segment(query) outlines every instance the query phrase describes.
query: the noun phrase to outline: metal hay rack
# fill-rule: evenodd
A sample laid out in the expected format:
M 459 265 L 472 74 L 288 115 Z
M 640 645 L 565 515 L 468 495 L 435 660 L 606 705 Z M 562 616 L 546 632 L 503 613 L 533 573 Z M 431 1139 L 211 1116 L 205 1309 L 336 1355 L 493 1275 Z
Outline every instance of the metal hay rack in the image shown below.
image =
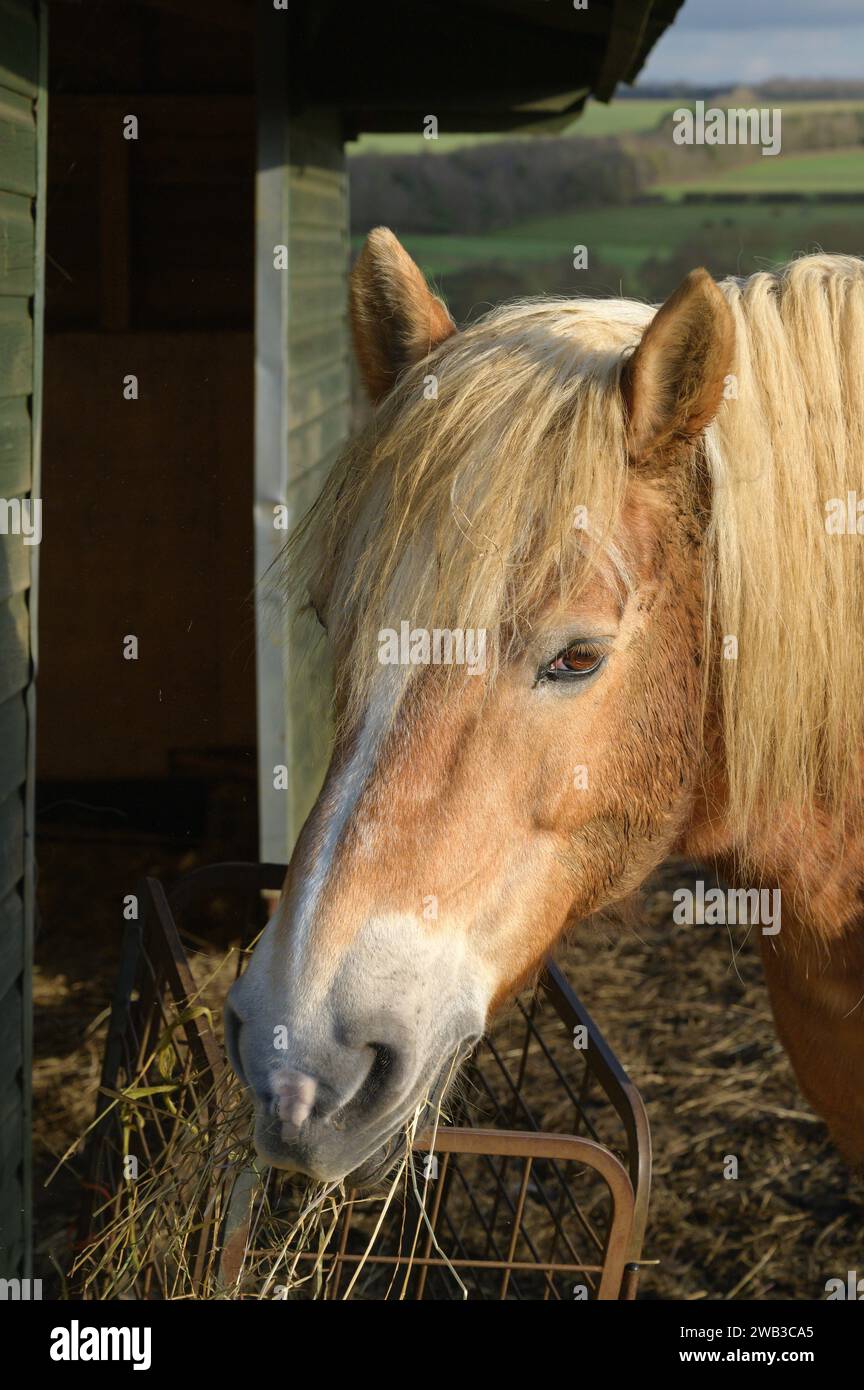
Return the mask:
M 413 1168 L 394 1199 L 383 1205 L 349 1191 L 327 1233 L 293 1259 L 299 1276 L 290 1298 L 544 1300 L 635 1299 L 649 1198 L 651 1161 L 649 1127 L 641 1097 L 556 965 L 549 964 L 532 998 L 519 1000 L 494 1027 L 465 1066 L 434 1136 L 419 1134 L 413 1143 Z M 131 1155 L 150 1163 L 173 1126 L 194 1123 L 206 1140 L 207 1126 L 216 1124 L 227 1067 L 210 1011 L 204 1008 L 182 939 L 200 944 L 207 912 L 217 903 L 223 920 L 243 924 L 243 941 L 253 941 L 284 878 L 283 865 L 225 864 L 198 870 L 181 879 L 169 893 L 152 877 L 142 884 L 140 921 L 128 924 L 105 1054 L 96 1125 L 91 1135 L 79 1250 L 108 1228 L 128 1199 L 127 1173 Z M 279 1279 L 270 1289 L 243 1276 L 261 1233 L 260 1202 L 277 1212 L 293 1191 L 289 1180 L 239 1161 L 219 1130 L 224 1156 L 203 1188 L 188 1175 L 189 1248 L 183 1266 L 184 1296 L 278 1297 Z M 136 1271 L 131 1297 L 175 1297 L 180 1276 L 151 1261 Z M 122 1098 L 151 1091 L 159 1100 L 166 1045 L 171 1059 L 171 1103 L 130 1124 Z

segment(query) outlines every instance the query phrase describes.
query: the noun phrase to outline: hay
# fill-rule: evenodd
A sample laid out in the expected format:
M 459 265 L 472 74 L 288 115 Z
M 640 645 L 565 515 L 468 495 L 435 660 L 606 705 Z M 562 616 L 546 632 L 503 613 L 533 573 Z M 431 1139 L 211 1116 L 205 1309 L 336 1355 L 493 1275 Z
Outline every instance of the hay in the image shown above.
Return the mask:
M 104 1190 L 93 1214 L 94 1234 L 73 1261 L 67 1280 L 73 1296 L 91 1299 L 287 1299 L 329 1297 L 334 1264 L 325 1265 L 333 1237 L 349 1198 L 342 1184 L 314 1185 L 259 1167 L 252 1144 L 253 1116 L 248 1096 L 227 1066 L 217 1075 L 197 1064 L 184 1035 L 184 1024 L 204 1015 L 212 1027 L 217 1016 L 207 1001 L 221 997 L 236 968 L 237 951 L 232 949 L 214 969 L 209 957 L 194 958 L 200 994 L 185 1011 L 169 1010 L 163 1029 L 138 1071 L 118 1092 L 103 1092 L 111 1102 L 99 1125 L 112 1124 L 118 1135 L 114 1166 L 120 1178 L 116 1191 Z M 418 1175 L 411 1145 L 428 1103 L 424 1100 L 404 1130 L 405 1149 L 381 1193 L 350 1201 L 355 1211 L 355 1230 L 368 1241 L 341 1298 L 351 1298 L 374 1250 L 387 1213 L 401 1191 L 403 1210 L 410 1189 L 417 1202 L 415 1230 L 406 1232 L 407 1263 L 398 1278 L 406 1283 L 426 1212 L 427 1190 Z M 226 1276 L 219 1234 L 231 1224 L 232 1212 L 239 1217 L 243 1247 Z M 451 1265 L 452 1277 L 465 1297 L 464 1284 Z M 78 1142 L 60 1160 L 68 1161 Z
M 671 891 L 702 876 L 679 862 L 667 865 L 653 881 L 635 918 L 628 925 L 581 924 L 561 963 L 646 1100 L 654 1137 L 655 1175 L 644 1259 L 659 1262 L 643 1270 L 640 1298 L 822 1299 L 825 1279 L 860 1267 L 860 1237 L 864 1222 L 864 1193 L 829 1143 L 823 1127 L 800 1096 L 771 1020 L 756 940 L 740 927 L 728 934 L 708 928 L 675 928 L 671 921 Z M 93 975 L 93 938 L 82 931 L 81 970 L 68 955 L 60 975 L 47 958 L 38 982 L 37 1155 L 41 1163 L 67 1145 L 66 1167 L 41 1199 L 40 1274 L 53 1257 L 59 1268 L 75 1270 L 69 1292 L 95 1297 L 115 1274 L 105 1246 L 68 1256 L 55 1213 L 65 1214 L 64 1231 L 74 1219 L 82 1170 L 74 1148 L 91 1116 L 104 1023 L 98 1023 L 108 986 Z M 314 1279 L 283 1295 L 278 1278 L 263 1287 L 300 1207 L 299 1192 L 270 1187 L 254 1224 L 256 1250 L 241 1297 L 310 1297 L 316 1293 Z M 538 1068 L 525 1085 L 533 1107 L 549 1131 L 565 1131 L 573 1123 L 551 1071 Z M 146 1271 L 143 1249 L 125 1265 L 127 1296 L 158 1297 L 170 1280 Z M 393 1272 L 366 1261 L 366 1287 L 351 1296 L 385 1297 Z M 463 1088 L 480 1124 L 497 1123 L 490 1101 L 468 1077 Z M 397 1224 L 403 1219 L 410 1176 L 403 1172 L 387 1216 Z M 511 1018 L 495 1031 L 502 1053 L 515 1053 L 519 1039 Z M 98 959 L 111 975 L 113 920 L 107 915 Z M 464 1296 L 448 1270 L 433 1292 L 442 1299 Z M 722 1157 L 733 1152 L 742 1162 L 737 1182 L 722 1179 Z M 367 1234 L 380 1213 L 380 1197 L 361 1204 Z M 56 872 L 59 899 L 75 866 L 60 860 Z M 214 955 L 192 959 L 202 981 L 214 971 Z M 316 1220 L 325 1235 L 333 1216 L 332 1204 Z M 212 998 L 224 996 L 225 980 L 215 980 Z M 104 1216 L 111 1216 L 108 1191 L 99 1200 Z M 400 1274 L 389 1295 L 398 1299 L 404 1282 Z M 589 1195 L 584 1207 L 592 1217 L 598 1209 Z M 238 1171 L 250 1151 L 241 1148 Z M 324 1295 L 324 1268 L 316 1295 Z M 225 966 L 230 979 L 237 956 Z M 145 1206 L 139 1181 L 139 1214 Z M 170 1116 L 164 1101 L 153 1105 Z M 411 1249 L 412 1223 L 404 1245 Z
M 864 1205 L 864 1180 L 850 1171 L 831 1143 L 824 1126 L 801 1095 L 772 1021 L 755 928 L 677 927 L 672 922 L 672 891 L 711 877 L 680 861 L 669 861 L 652 879 L 629 923 L 581 923 L 560 961 L 643 1096 L 652 1125 L 655 1176 L 643 1259 L 659 1262 L 644 1271 L 639 1297 L 670 1299 L 823 1299 L 826 1279 L 860 1268 Z M 725 1155 L 739 1158 L 739 1178 L 723 1178 Z
M 402 1152 L 381 1192 L 358 1196 L 339 1185 L 317 1186 L 259 1167 L 252 1146 L 253 1115 L 245 1092 L 222 1061 L 221 1044 L 214 1062 L 195 1043 L 195 1021 L 215 1022 L 209 1000 L 221 998 L 237 964 L 234 949 L 215 969 L 204 956 L 196 962 L 194 997 L 178 1012 L 160 992 L 149 1011 L 132 1014 L 128 1026 L 138 1039 L 152 1038 L 133 1073 L 107 1091 L 96 1172 L 101 1199 L 91 1217 L 91 1237 L 73 1261 L 68 1286 L 80 1298 L 189 1299 L 362 1299 L 546 1297 L 571 1298 L 574 1280 L 596 1295 L 612 1206 L 604 1181 L 592 1167 L 543 1157 L 533 1141 L 546 1132 L 585 1132 L 621 1151 L 622 1123 L 599 1088 L 593 1096 L 584 1056 L 574 1051 L 572 1035 L 548 1004 L 549 1022 L 530 1022 L 524 1003 L 503 1015 L 490 1040 L 447 1091 L 447 1113 L 424 1100 L 404 1130 Z M 513 1152 L 492 1157 L 483 1145 L 442 1153 L 440 1176 L 436 1154 L 439 1121 L 452 1122 L 465 1126 L 536 1131 L 527 1143 L 531 1161 Z M 540 1109 L 527 1102 L 554 1070 L 566 1083 L 550 1089 Z

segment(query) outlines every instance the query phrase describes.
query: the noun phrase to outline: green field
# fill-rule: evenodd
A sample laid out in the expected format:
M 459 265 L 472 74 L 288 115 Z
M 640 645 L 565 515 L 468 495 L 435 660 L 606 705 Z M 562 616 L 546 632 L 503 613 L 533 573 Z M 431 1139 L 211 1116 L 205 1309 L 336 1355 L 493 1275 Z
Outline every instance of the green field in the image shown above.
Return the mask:
M 593 101 L 588 103 L 582 115 L 567 127 L 564 133 L 583 137 L 610 136 L 638 133 L 655 129 L 663 119 L 682 104 L 672 99 L 617 100 L 607 105 Z
M 588 103 L 582 115 L 565 127 L 561 134 L 586 138 L 644 133 L 657 128 L 673 111 L 688 103 L 671 99 L 642 99 L 634 98 L 615 101 L 607 105 L 593 101 Z M 406 133 L 365 135 L 347 146 L 349 153 L 446 153 L 462 147 L 516 138 L 532 139 L 535 135 L 522 132 L 481 134 L 448 133 L 443 121 L 438 140 L 425 140 L 421 134 Z M 779 103 L 783 116 L 864 110 L 864 101 L 847 100 L 793 101 Z M 724 107 L 728 104 L 724 98 L 717 98 L 712 104 Z M 736 98 L 729 99 L 736 106 L 757 104 L 753 102 L 743 103 Z M 776 163 L 776 159 L 764 162 Z
M 574 135 L 588 137 L 631 134 L 655 128 L 679 103 L 668 100 L 642 100 L 632 99 L 606 105 L 590 101 L 581 116 L 567 125 L 560 133 L 565 136 Z M 405 133 L 392 133 L 365 135 L 347 146 L 348 153 L 447 153 L 462 147 L 500 142 L 509 139 L 534 139 L 536 134 L 522 131 L 481 134 L 447 133 L 446 123 L 441 121 L 438 140 L 427 140 L 421 134 Z
M 752 205 L 670 203 L 611 207 L 534 220 L 482 236 L 404 235 L 403 242 L 427 274 L 437 277 L 480 264 L 562 260 L 562 265 L 570 263 L 570 247 L 579 243 L 623 270 L 634 270 L 650 257 L 669 257 L 681 244 L 699 237 L 723 236 L 724 241 L 739 239 L 743 249 L 758 232 L 761 254 L 767 259 L 783 260 L 820 246 L 821 229 L 830 227 L 844 242 L 823 249 L 862 252 L 862 209 L 843 203 Z
M 653 190 L 675 199 L 689 190 L 712 193 L 735 192 L 741 193 L 782 192 L 818 193 L 849 192 L 864 193 L 864 146 L 851 149 L 832 149 L 812 153 L 764 157 L 712 177 L 685 183 L 660 183 Z
M 660 300 L 693 265 L 704 264 L 714 275 L 747 274 L 816 250 L 864 255 L 864 207 L 831 199 L 832 194 L 864 193 L 864 146 L 755 157 L 705 173 L 687 182 L 664 180 L 651 189 L 658 202 L 607 205 L 537 218 L 483 234 L 403 234 L 407 249 L 467 321 L 477 307 L 530 294 L 619 293 Z M 608 106 L 590 103 L 583 118 L 571 125 L 565 135 L 631 137 L 657 128 L 681 102 L 653 100 L 623 100 Z M 445 136 L 433 143 L 416 136 L 374 136 L 359 142 L 362 150 L 443 152 L 464 145 L 494 142 L 507 136 Z M 777 102 L 785 116 L 864 109 L 864 101 Z M 575 245 L 587 246 L 589 264 L 585 271 L 574 270 L 572 259 Z M 716 106 L 754 104 L 736 98 L 715 99 Z M 723 202 L 721 196 L 753 194 L 753 201 Z M 684 200 L 691 191 L 707 199 L 693 204 Z M 774 195 L 771 201 L 759 201 L 759 194 Z M 820 201 L 800 197 L 820 194 Z M 851 130 L 842 138 L 855 139 Z

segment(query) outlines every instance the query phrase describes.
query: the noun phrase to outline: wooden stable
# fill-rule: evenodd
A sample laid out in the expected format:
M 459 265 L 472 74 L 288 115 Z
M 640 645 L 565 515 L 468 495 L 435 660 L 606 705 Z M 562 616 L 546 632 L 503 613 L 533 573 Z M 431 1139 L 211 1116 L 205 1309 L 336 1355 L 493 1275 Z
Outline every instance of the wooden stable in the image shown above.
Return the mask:
M 35 883 L 33 844 L 34 800 L 34 690 L 32 676 L 36 658 L 36 588 L 39 548 L 9 529 L 4 518 L 0 541 L 0 1277 L 29 1272 L 31 1187 L 29 1151 L 31 1114 L 30 1075 L 32 1044 L 30 995 Z M 40 447 L 44 281 L 46 113 L 46 64 L 44 10 L 19 0 L 0 6 L 0 499 L 7 500 L 40 497 Z
M 60 787 L 164 781 L 195 760 L 257 765 L 260 851 L 263 859 L 283 862 L 317 789 L 329 741 L 320 664 L 300 631 L 285 632 L 277 596 L 265 577 L 284 539 L 273 509 L 294 521 L 311 501 L 349 430 L 351 371 L 346 312 L 346 280 L 350 255 L 346 141 L 365 131 L 419 130 L 431 111 L 444 131 L 553 129 L 577 115 L 589 94 L 609 100 L 619 80 L 632 80 L 682 0 L 594 0 L 581 11 L 568 0 L 371 1 L 359 7 L 318 0 L 119 0 L 109 7 L 95 0 L 0 0 L 0 499 L 43 498 L 44 545 L 24 547 L 22 535 L 0 533 L 0 1277 L 30 1272 L 30 975 L 34 914 L 34 782 Z M 36 576 L 40 567 L 38 736 L 36 732 Z M 139 638 L 139 661 L 122 659 L 127 635 Z M 287 768 L 287 789 L 273 785 L 277 768 Z

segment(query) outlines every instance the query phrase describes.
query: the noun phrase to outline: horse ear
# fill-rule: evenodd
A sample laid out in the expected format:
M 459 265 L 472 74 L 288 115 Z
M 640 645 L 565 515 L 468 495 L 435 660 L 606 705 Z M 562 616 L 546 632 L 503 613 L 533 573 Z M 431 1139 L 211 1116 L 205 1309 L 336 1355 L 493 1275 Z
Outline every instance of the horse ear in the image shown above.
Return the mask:
M 390 390 L 400 372 L 429 353 L 457 330 L 444 303 L 431 292 L 420 270 L 389 229 L 380 227 L 370 232 L 350 275 L 350 312 L 356 356 L 372 401 L 377 402 Z
M 659 309 L 624 368 L 621 384 L 627 410 L 629 452 L 635 462 L 643 461 L 675 437 L 695 437 L 712 421 L 723 399 L 724 384 L 733 364 L 735 333 L 731 312 L 721 291 L 705 268 L 691 271 L 671 297 Z

